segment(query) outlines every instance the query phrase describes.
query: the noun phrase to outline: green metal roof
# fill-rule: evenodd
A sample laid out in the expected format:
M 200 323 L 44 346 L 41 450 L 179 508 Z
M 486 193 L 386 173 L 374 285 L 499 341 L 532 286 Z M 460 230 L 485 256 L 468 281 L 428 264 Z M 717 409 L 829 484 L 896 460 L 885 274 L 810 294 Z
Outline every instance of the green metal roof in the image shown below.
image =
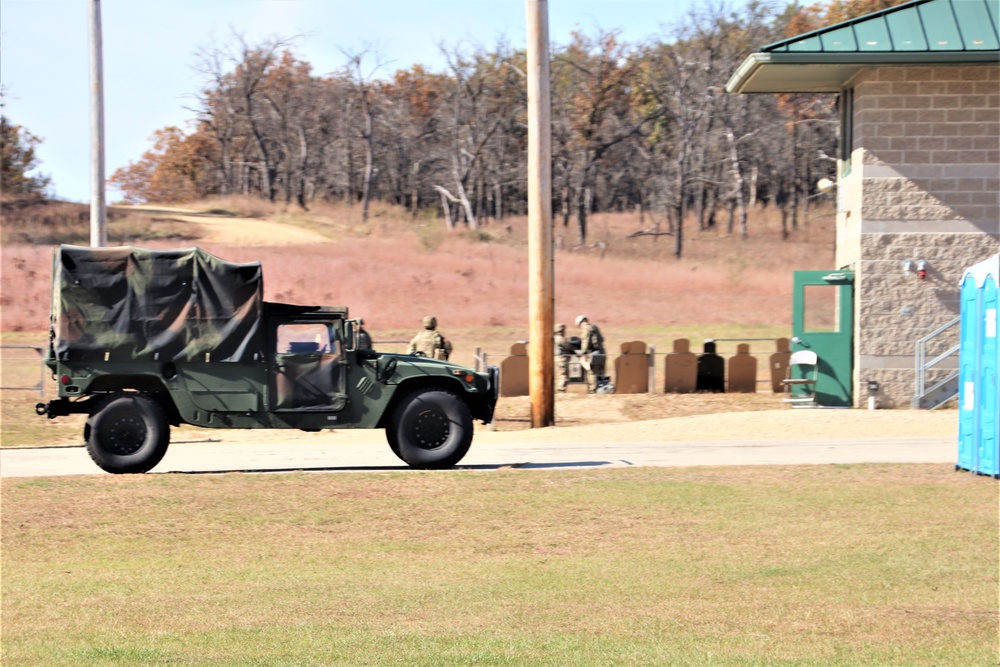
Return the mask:
M 837 92 L 863 67 L 875 65 L 907 64 L 986 63 L 1000 64 L 1000 0 L 914 0 L 904 4 L 768 45 L 748 57 L 727 83 L 726 91 L 741 93 L 766 92 Z
M 997 51 L 1000 47 L 1000 0 L 916 0 L 908 3 L 768 45 L 761 48 L 761 52 L 780 53 L 857 53 L 971 51 Z

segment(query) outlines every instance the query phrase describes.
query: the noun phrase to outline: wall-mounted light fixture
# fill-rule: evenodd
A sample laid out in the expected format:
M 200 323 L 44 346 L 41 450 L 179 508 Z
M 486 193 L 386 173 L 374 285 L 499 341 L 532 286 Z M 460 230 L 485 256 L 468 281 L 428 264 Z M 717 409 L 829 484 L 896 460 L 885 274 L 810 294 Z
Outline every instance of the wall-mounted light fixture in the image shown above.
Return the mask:
M 926 279 L 927 274 L 928 262 L 922 259 L 912 260 L 914 259 L 907 259 L 902 262 L 902 270 L 906 273 L 910 273 L 915 271 L 921 280 Z

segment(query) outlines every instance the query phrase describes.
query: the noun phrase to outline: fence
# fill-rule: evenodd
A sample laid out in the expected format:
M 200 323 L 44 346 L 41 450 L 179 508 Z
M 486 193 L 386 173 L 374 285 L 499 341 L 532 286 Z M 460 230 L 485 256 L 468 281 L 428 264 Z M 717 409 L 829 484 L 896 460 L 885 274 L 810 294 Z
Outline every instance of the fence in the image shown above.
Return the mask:
M 44 348 L 36 346 L 20 345 L 0 345 L 0 381 L 4 386 L 0 386 L 0 390 L 19 390 L 38 391 L 39 397 L 44 398 L 44 386 L 47 370 L 43 362 Z M 33 355 L 27 355 L 8 354 L 9 350 L 34 351 Z M 38 376 L 38 383 L 31 386 L 27 384 L 32 376 Z

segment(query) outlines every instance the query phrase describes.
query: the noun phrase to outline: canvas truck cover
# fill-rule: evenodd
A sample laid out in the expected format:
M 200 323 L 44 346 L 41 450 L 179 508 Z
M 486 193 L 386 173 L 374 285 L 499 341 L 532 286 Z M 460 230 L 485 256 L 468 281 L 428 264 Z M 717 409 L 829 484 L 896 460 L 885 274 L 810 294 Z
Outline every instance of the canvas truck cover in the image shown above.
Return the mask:
M 58 360 L 129 361 L 255 361 L 263 350 L 263 280 L 260 262 L 241 264 L 224 261 L 198 248 L 170 250 L 152 250 L 133 247 L 92 248 L 62 245 L 55 252 L 53 270 L 52 319 L 54 330 L 53 350 Z

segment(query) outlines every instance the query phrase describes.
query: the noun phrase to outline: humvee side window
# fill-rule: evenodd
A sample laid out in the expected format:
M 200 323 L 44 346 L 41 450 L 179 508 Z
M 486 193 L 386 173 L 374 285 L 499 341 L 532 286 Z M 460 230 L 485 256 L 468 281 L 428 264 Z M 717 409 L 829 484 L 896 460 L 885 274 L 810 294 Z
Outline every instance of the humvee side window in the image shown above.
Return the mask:
M 345 404 L 346 371 L 342 367 L 343 359 L 340 341 L 337 337 L 337 330 L 327 322 L 291 323 L 279 324 L 276 331 L 276 345 L 273 406 L 275 410 L 341 410 Z
M 335 337 L 331 337 L 329 325 L 321 323 L 309 323 L 307 324 L 284 324 L 279 326 L 277 332 L 277 350 L 279 354 L 289 353 L 293 354 L 316 353 L 340 355 L 339 342 Z

